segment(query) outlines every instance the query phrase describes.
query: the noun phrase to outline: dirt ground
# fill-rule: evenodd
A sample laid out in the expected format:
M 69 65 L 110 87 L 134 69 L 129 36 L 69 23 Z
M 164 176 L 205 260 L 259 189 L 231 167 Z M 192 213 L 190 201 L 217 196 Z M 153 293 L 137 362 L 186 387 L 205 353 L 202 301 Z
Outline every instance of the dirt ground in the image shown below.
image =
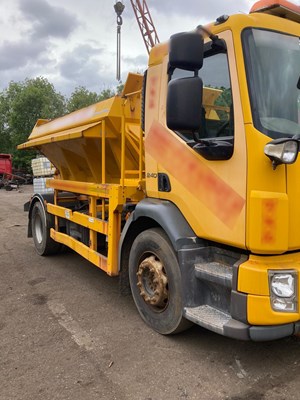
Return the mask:
M 279 341 L 264 343 L 241 342 L 225 338 L 196 326 L 181 335 L 165 337 L 154 332 L 143 323 L 136 310 L 131 297 L 121 297 L 118 290 L 118 279 L 109 277 L 75 253 L 49 257 L 40 257 L 35 252 L 32 239 L 27 239 L 27 214 L 23 212 L 23 204 L 30 198 L 32 186 L 25 186 L 20 191 L 0 192 L 0 400 L 56 400 L 86 400 L 97 399 L 114 400 L 191 400 L 226 399 L 231 400 L 300 399 L 300 340 L 294 337 Z

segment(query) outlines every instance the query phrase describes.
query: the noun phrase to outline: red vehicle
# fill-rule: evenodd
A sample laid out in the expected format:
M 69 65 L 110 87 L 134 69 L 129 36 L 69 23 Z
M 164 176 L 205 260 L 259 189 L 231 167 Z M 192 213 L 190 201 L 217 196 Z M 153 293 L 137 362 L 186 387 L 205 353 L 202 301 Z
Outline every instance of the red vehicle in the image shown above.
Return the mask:
M 12 174 L 12 155 L 8 154 L 0 154 L 0 176 L 4 175 L 5 174 Z

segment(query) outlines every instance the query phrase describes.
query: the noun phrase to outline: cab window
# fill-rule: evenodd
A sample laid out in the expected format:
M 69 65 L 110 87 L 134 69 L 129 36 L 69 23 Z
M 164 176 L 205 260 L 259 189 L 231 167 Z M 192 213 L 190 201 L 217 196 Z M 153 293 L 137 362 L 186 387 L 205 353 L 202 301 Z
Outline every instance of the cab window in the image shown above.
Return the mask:
M 203 81 L 203 106 L 201 111 L 202 115 L 202 126 L 201 130 L 198 134 L 198 139 L 214 139 L 231 138 L 233 142 L 234 128 L 233 104 L 227 55 L 225 51 L 215 52 L 211 50 L 211 45 L 205 45 L 209 48 L 205 52 L 205 56 L 203 66 L 199 72 L 199 75 Z M 173 73 L 171 80 L 188 76 L 193 76 L 193 72 L 177 69 Z M 177 132 L 184 140 L 189 141 L 194 140 L 192 133 L 185 133 Z

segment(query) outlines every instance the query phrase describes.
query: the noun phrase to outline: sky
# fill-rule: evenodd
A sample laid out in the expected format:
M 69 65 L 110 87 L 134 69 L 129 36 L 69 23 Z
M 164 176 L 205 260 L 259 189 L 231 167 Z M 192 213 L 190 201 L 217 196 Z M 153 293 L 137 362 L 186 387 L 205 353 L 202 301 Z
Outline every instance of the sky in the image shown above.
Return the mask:
M 69 96 L 77 86 L 83 86 L 92 91 L 100 92 L 105 89 L 115 87 L 118 83 L 116 79 L 116 15 L 114 9 L 115 0 L 0 0 L 1 11 L 0 18 L 0 90 L 6 89 L 10 81 L 22 81 L 26 78 L 45 77 L 65 96 Z M 164 41 L 176 32 L 193 30 L 197 25 L 212 21 L 222 14 L 248 13 L 255 0 L 147 0 L 148 4 L 160 41 Z M 122 32 L 122 55 L 121 66 L 123 83 L 128 72 L 143 72 L 146 68 L 148 55 L 129 0 L 123 0 L 124 6 Z

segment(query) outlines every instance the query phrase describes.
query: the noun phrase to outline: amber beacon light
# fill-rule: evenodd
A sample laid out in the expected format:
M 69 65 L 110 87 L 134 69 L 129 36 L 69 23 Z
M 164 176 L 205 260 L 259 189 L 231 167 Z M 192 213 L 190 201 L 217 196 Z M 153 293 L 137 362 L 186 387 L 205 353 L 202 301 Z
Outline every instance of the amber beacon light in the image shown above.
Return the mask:
M 260 0 L 253 5 L 249 13 L 263 12 L 292 20 L 296 22 L 300 22 L 300 6 L 286 0 L 279 0 L 274 2 L 274 0 Z

